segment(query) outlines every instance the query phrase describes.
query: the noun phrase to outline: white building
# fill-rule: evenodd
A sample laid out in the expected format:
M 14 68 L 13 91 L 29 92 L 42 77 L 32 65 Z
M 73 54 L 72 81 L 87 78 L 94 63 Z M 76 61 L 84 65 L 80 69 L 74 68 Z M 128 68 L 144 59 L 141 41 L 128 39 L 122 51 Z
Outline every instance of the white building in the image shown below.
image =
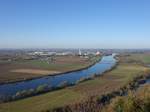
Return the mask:
M 79 56 L 83 55 L 82 54 L 81 50 L 79 48 Z
M 102 54 L 98 51 L 96 53 L 97 56 Z

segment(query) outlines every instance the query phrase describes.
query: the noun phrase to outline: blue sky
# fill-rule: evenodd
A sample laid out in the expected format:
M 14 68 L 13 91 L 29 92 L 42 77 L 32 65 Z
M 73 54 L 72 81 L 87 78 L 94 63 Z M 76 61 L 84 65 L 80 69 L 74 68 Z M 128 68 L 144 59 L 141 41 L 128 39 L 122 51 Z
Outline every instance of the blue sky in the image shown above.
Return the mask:
M 150 0 L 0 0 L 0 48 L 150 48 Z

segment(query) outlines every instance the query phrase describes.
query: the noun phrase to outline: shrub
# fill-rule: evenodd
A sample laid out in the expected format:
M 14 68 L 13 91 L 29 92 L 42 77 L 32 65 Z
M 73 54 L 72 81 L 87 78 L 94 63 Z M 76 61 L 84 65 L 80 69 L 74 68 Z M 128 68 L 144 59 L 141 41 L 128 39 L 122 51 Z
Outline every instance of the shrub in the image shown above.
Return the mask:
M 15 95 L 14 97 L 13 95 L 13 99 L 17 99 L 22 98 L 28 95 L 26 94 L 28 93 L 27 90 L 22 90 L 24 91 L 18 91 Z
M 90 77 L 93 79 L 98 76 L 98 74 L 94 74 Z
M 120 97 L 116 98 L 116 101 L 112 102 L 114 103 L 113 106 L 113 110 L 115 110 L 115 112 L 123 112 L 124 106 L 124 99 Z
M 31 95 L 35 93 L 35 90 L 33 89 L 29 89 L 27 92 L 28 95 Z
M 127 95 L 129 96 L 121 97 L 117 97 L 111 101 L 113 102 L 110 103 L 110 105 L 108 105 L 106 110 L 104 111 L 107 112 L 150 112 L 150 94 L 149 92 L 150 88 L 145 88 L 145 90 L 141 90 L 135 93 L 131 92 Z
M 46 84 L 45 84 L 38 86 L 36 89 L 36 93 L 39 93 L 44 92 L 48 90 L 48 85 Z
M 76 84 L 78 84 L 85 81 L 90 80 L 93 78 L 91 77 L 84 77 L 80 78 L 80 79 L 76 81 Z
M 85 79 L 86 78 L 80 78 L 80 79 L 76 81 L 76 84 L 83 82 Z
M 62 81 L 64 82 L 60 83 L 61 84 L 57 87 L 62 88 L 69 86 L 69 83 L 66 81 Z

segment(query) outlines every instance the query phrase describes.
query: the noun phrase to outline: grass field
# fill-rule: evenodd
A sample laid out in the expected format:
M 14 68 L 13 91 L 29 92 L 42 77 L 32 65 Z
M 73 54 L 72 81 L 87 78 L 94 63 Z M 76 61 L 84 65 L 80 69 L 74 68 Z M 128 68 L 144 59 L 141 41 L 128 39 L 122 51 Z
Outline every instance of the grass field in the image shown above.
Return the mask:
M 132 54 L 131 57 L 132 59 L 139 60 L 144 63 L 149 64 L 150 64 L 150 54 Z
M 47 75 L 52 75 L 56 73 L 60 73 L 70 71 L 79 69 L 84 68 L 88 66 L 93 64 L 99 57 L 93 57 L 89 59 L 82 58 L 78 56 L 59 56 L 54 58 L 54 61 L 50 62 L 48 62 L 45 60 L 24 60 L 20 61 L 6 62 L 0 62 L 0 83 L 9 82 L 15 81 L 28 79 L 37 77 Z
M 18 101 L 13 103 L 13 105 L 9 104 L 3 105 L 0 106 L 0 112 L 38 112 L 42 110 L 48 109 L 52 107 L 64 106 L 62 105 L 72 102 L 77 102 L 75 101 L 82 98 L 82 96 L 79 96 L 81 95 L 68 89 L 63 89 L 65 90 L 57 91 L 53 92 L 42 95 L 41 96 L 33 97 L 33 99 L 26 99 L 23 101 Z
M 150 53 L 133 53 L 127 56 L 123 57 L 124 61 L 136 62 L 140 62 L 144 64 L 150 64 Z
M 60 90 L 51 92 L 41 95 L 25 99 L 13 102 L 0 104 L 0 112 L 42 112 L 40 111 L 49 109 L 50 110 L 54 108 L 63 106 L 69 104 L 73 104 L 82 101 L 83 101 L 88 98 L 87 97 L 95 95 L 101 96 L 100 95 L 114 91 L 123 86 L 129 81 L 133 79 L 135 77 L 142 74 L 148 70 L 148 68 L 144 67 L 141 65 L 125 63 L 120 63 L 117 67 L 117 68 L 109 72 L 104 74 L 103 76 L 95 78 L 95 79 L 84 82 L 79 84 L 75 86 L 70 87 Z

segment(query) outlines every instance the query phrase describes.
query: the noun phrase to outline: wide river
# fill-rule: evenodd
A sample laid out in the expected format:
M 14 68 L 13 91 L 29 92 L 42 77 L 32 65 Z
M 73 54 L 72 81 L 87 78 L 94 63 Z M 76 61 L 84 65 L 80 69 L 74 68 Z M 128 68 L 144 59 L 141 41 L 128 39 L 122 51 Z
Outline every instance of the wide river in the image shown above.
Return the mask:
M 104 72 L 112 68 L 116 63 L 116 58 L 115 60 L 114 55 L 109 55 L 111 56 L 103 56 L 103 58 L 97 63 L 89 68 L 79 71 L 74 72 L 66 73 L 60 75 L 52 76 L 47 76 L 40 78 L 35 79 L 27 81 L 24 81 L 13 83 L 8 84 L 0 85 L 0 96 L 10 96 L 14 95 L 19 91 L 27 90 L 32 89 L 36 89 L 38 86 L 43 85 L 45 84 L 50 86 L 51 87 L 58 87 L 62 82 L 66 81 L 71 84 L 75 84 L 79 79 L 87 77 L 92 77 L 93 74 L 98 74 L 100 75 Z

